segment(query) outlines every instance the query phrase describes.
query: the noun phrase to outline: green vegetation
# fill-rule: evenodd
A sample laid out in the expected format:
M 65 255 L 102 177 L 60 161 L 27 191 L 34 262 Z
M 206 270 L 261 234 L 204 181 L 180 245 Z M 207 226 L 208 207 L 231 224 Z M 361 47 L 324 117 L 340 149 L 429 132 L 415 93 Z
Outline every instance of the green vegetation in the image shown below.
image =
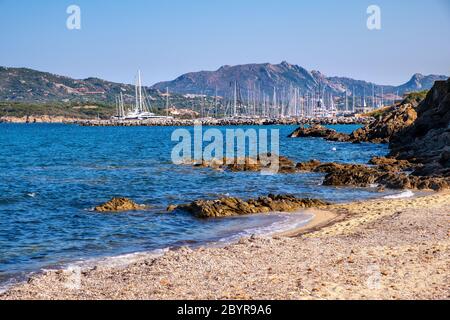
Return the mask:
M 382 116 L 387 112 L 391 110 L 392 108 L 390 105 L 389 107 L 385 107 L 365 114 L 364 115 L 369 117 L 378 118 Z
M 114 107 L 110 105 L 97 103 L 93 104 L 62 103 L 37 103 L 15 102 L 0 102 L 0 117 L 5 116 L 23 117 L 28 116 L 59 116 L 79 118 L 93 118 L 97 117 L 104 118 L 108 118 L 112 116 L 114 112 Z
M 423 90 L 425 91 L 413 92 L 408 94 L 402 103 L 404 104 L 407 103 L 419 103 L 425 99 L 429 91 L 427 90 Z
M 426 90 L 422 91 L 409 93 L 401 103 L 402 104 L 406 104 L 410 103 L 414 105 L 417 105 L 425 99 L 429 91 Z M 387 113 L 391 111 L 394 107 L 395 106 L 390 106 L 382 108 L 381 108 L 365 114 L 365 116 L 377 118 L 384 116 Z

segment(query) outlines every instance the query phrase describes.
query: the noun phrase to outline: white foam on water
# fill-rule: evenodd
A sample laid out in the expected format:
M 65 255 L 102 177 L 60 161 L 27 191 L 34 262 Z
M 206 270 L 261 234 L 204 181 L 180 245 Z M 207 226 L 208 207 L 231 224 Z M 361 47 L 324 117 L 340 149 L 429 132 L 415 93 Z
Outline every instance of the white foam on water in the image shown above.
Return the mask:
M 385 199 L 393 199 L 408 198 L 413 197 L 415 195 L 411 190 L 407 190 L 401 193 L 387 196 L 383 197 Z
M 102 267 L 109 268 L 118 268 L 125 267 L 133 263 L 138 262 L 144 260 L 157 258 L 164 255 L 165 253 L 169 251 L 169 248 L 165 248 L 163 249 L 156 249 L 151 251 L 143 252 L 139 252 L 114 256 L 105 257 L 101 258 L 96 258 L 80 261 L 81 262 L 71 264 L 69 267 L 78 266 L 82 268 Z
M 231 243 L 239 240 L 240 238 L 247 237 L 254 235 L 269 236 L 279 233 L 282 233 L 290 230 L 294 230 L 304 226 L 314 219 L 314 215 L 303 211 L 298 211 L 300 212 L 290 213 L 274 212 L 270 214 L 283 218 L 279 221 L 276 221 L 268 225 L 255 227 L 244 229 L 240 232 L 231 236 L 226 237 L 219 240 L 218 243 Z

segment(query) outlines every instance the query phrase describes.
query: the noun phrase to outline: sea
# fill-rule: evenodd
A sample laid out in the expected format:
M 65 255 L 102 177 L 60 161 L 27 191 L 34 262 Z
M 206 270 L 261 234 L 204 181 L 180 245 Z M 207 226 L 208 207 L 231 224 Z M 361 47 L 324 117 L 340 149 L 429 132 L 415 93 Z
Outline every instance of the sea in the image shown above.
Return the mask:
M 157 252 L 183 246 L 213 245 L 230 242 L 244 236 L 275 233 L 302 226 L 313 218 L 305 212 L 291 214 L 279 213 L 215 219 L 198 219 L 186 212 L 178 211 L 171 213 L 166 212 L 167 205 L 187 203 L 199 199 L 214 199 L 225 196 L 235 196 L 246 199 L 271 194 L 290 194 L 300 197 L 318 198 L 335 203 L 374 198 L 399 196 L 400 192 L 390 190 L 380 193 L 375 188 L 322 187 L 323 174 L 309 173 L 264 175 L 258 173 L 244 172 L 234 173 L 174 164 L 171 157 L 173 148 L 179 143 L 171 138 L 175 130 L 183 129 L 192 133 L 194 128 L 164 127 L 87 127 L 59 124 L 0 124 L 0 286 L 6 286 L 26 279 L 30 274 L 49 269 L 65 268 L 70 265 L 120 257 L 131 257 L 136 254 Z M 365 143 L 359 144 L 331 142 L 314 138 L 287 138 L 297 126 L 242 126 L 242 130 L 278 130 L 280 139 L 279 153 L 297 162 L 313 159 L 346 163 L 366 163 L 374 156 L 387 155 L 387 145 Z M 115 196 L 127 197 L 148 206 L 146 210 L 113 214 L 102 214 L 91 211 L 93 207 L 109 200 Z M 347 133 L 357 129 L 358 125 L 337 125 L 328 127 Z M 223 133 L 237 127 L 216 127 Z

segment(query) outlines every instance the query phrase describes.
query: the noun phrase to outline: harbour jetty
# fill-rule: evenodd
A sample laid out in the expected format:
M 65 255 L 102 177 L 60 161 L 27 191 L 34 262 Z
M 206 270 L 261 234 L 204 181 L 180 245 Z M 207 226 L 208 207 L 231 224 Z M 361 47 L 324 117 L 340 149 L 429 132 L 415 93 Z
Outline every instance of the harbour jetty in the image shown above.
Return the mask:
M 254 125 L 311 125 L 356 124 L 369 124 L 373 119 L 369 117 L 346 117 L 324 118 L 297 117 L 283 118 L 244 118 L 234 117 L 232 118 L 209 118 L 187 119 L 165 118 L 154 118 L 142 120 L 119 120 L 115 119 L 103 120 L 83 120 L 75 121 L 74 123 L 81 126 L 122 126 L 126 127 L 131 126 L 192 126 L 198 124 L 205 126 L 231 126 Z

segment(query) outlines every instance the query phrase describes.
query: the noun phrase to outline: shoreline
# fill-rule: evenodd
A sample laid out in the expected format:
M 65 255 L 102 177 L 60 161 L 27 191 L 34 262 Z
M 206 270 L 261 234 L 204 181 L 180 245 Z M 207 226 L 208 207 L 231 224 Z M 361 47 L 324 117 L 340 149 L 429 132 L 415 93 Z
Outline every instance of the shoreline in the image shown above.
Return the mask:
M 304 211 L 302 211 L 306 214 L 312 214 L 313 218 L 307 223 L 303 226 L 280 232 L 277 232 L 271 235 L 273 237 L 295 237 L 315 231 L 325 227 L 343 218 L 343 215 L 337 213 L 330 210 L 318 209 L 311 208 Z
M 444 283 L 435 279 L 446 275 L 445 260 L 450 245 L 445 222 L 448 217 L 446 209 L 450 204 L 450 191 L 400 199 L 379 199 L 332 205 L 324 210 L 314 210 L 315 216 L 308 224 L 300 228 L 272 235 L 243 238 L 236 243 L 220 247 L 180 248 L 169 251 L 157 258 L 143 256 L 137 261 L 122 267 L 97 266 L 82 272 L 80 290 L 68 289 L 65 284 L 70 276 L 63 271 L 51 271 L 34 277 L 26 283 L 14 286 L 0 295 L 0 299 L 193 299 L 237 299 L 252 298 L 280 299 L 365 298 L 386 298 L 390 299 L 418 297 L 431 298 L 447 298 Z M 248 270 L 248 266 L 262 265 L 272 269 L 279 267 L 284 280 L 279 285 L 291 283 L 290 276 L 298 276 L 298 270 L 292 270 L 286 274 L 286 269 L 297 268 L 287 261 L 275 259 L 279 254 L 289 260 L 295 255 L 301 256 L 303 260 L 295 260 L 304 267 L 301 272 L 311 276 L 308 266 L 316 263 L 318 253 L 321 261 L 316 267 L 327 273 L 336 260 L 330 256 L 366 251 L 370 242 L 379 242 L 383 250 L 390 241 L 398 245 L 390 249 L 396 259 L 391 261 L 394 269 L 413 264 L 414 268 L 407 271 L 416 278 L 415 287 L 397 280 L 395 287 L 401 284 L 408 287 L 393 297 L 390 290 L 384 291 L 363 289 L 339 294 L 330 294 L 329 290 L 322 291 L 320 287 L 305 291 L 303 295 L 291 297 L 277 287 L 265 287 L 264 280 L 267 276 L 254 269 Z M 438 253 L 439 259 L 429 268 L 440 272 L 427 276 L 435 280 L 435 291 L 416 290 L 416 286 L 423 287 L 428 280 L 421 275 L 421 259 L 398 259 L 398 255 L 407 255 L 411 252 L 422 255 L 425 247 Z M 432 234 L 421 233 L 417 241 L 417 235 L 397 230 L 388 225 L 400 218 L 405 229 L 415 221 L 420 222 L 420 230 L 427 228 L 434 230 Z M 226 295 L 239 283 L 249 282 L 247 278 L 258 280 L 239 294 Z M 203 277 L 208 278 L 222 289 L 213 291 Z M 375 255 L 365 253 L 364 258 L 383 262 Z M 306 281 L 321 282 L 327 280 L 317 275 Z M 185 284 L 195 283 L 198 279 L 201 284 L 199 289 Z M 334 247 L 345 241 L 351 242 L 338 250 Z M 361 240 L 361 235 L 374 237 L 369 242 Z M 245 259 L 248 253 L 256 250 L 249 261 Z M 210 279 L 211 269 L 217 273 L 217 277 Z M 244 265 L 246 270 L 235 270 Z M 344 285 L 337 280 L 333 285 Z M 426 237 L 430 238 L 430 243 L 424 242 Z M 346 283 L 354 274 L 350 278 L 344 277 Z M 409 242 L 419 241 L 416 245 Z M 379 229 L 380 236 L 374 229 Z

